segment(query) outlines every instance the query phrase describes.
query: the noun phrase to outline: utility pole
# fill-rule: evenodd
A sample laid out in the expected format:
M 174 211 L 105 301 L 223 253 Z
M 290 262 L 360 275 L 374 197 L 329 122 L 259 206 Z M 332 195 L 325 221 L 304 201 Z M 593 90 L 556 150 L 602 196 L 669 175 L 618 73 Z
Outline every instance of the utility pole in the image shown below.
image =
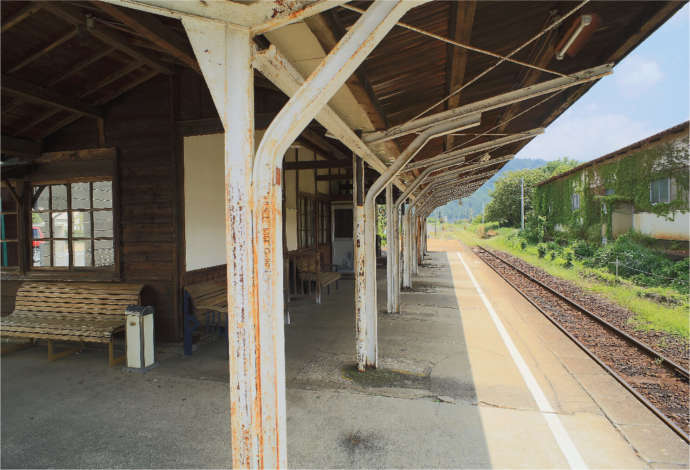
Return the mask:
M 525 225 L 524 224 L 524 178 L 525 177 L 521 178 L 521 228 L 524 232 Z

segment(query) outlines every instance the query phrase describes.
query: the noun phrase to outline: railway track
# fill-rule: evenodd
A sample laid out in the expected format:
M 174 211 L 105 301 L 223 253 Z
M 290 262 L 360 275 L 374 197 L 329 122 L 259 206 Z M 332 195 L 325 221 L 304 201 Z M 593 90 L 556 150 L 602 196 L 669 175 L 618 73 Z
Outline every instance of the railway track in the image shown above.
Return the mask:
M 475 252 L 482 260 L 532 304 L 564 333 L 685 441 L 689 442 L 690 415 L 688 410 L 689 394 L 688 383 L 689 373 L 685 368 L 605 320 L 560 292 L 555 290 L 492 251 L 480 246 Z

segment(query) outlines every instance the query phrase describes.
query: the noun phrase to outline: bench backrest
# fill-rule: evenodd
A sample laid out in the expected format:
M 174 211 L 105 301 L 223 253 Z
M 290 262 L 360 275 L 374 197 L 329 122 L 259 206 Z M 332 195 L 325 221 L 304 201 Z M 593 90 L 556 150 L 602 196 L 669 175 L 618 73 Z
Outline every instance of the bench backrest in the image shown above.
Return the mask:
M 315 273 L 321 271 L 320 251 L 315 250 L 311 249 L 300 252 L 295 252 L 292 256 L 294 257 L 298 272 L 306 272 Z
M 224 281 L 210 280 L 185 286 L 185 290 L 190 297 L 193 305 L 218 305 L 227 302 L 227 285 Z
M 124 315 L 127 307 L 131 305 L 140 305 L 143 285 L 123 283 L 63 283 L 41 282 L 24 282 L 17 292 L 14 311 L 50 313 L 90 314 L 109 315 Z

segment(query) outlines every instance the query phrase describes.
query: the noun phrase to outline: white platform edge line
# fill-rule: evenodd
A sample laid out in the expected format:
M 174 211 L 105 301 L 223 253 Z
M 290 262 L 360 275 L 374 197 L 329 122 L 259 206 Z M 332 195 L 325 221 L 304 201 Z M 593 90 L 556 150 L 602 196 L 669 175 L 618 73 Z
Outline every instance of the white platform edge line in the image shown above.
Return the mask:
M 554 410 L 511 338 L 505 327 L 460 253 L 456 252 L 489 314 L 529 390 L 543 415 L 555 439 L 571 468 L 586 469 L 587 467 L 583 459 L 563 425 L 559 416 L 554 414 Z

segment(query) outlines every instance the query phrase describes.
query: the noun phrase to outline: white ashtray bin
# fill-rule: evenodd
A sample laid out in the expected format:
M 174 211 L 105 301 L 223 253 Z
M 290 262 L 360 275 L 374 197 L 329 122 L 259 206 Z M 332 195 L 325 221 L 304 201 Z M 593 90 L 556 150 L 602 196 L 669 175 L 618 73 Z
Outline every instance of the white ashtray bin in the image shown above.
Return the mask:
M 131 369 L 144 370 L 151 368 L 155 365 L 154 322 L 154 308 L 151 306 L 129 306 L 126 310 L 126 349 L 127 367 Z

